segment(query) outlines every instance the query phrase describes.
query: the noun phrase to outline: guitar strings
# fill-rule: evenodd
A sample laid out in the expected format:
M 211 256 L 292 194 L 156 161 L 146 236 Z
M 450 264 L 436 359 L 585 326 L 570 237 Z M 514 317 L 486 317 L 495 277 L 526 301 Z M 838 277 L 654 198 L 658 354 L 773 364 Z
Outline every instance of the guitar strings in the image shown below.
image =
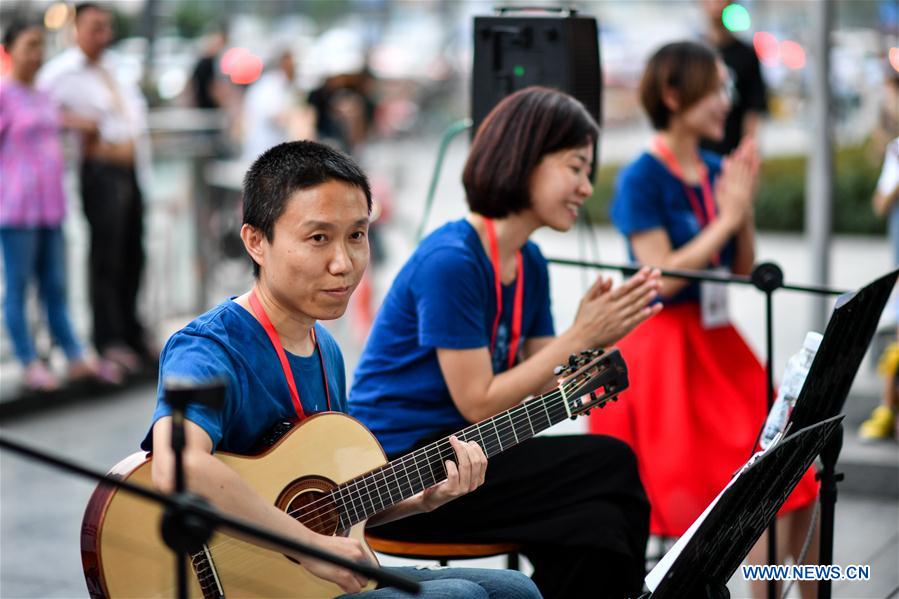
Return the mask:
M 446 438 L 445 438 L 382 466 L 375 470 L 343 483 L 326 496 L 289 513 L 291 515 L 303 511 L 307 517 L 321 517 L 317 510 L 326 510 L 333 511 L 334 498 L 345 501 L 347 497 L 352 501 L 364 499 L 363 492 L 374 501 L 373 488 L 385 509 L 387 505 L 380 493 L 382 489 L 389 489 L 392 483 L 387 480 L 390 473 L 402 491 L 404 484 L 399 479 L 399 466 L 410 490 L 415 486 L 410 478 L 408 470 L 410 460 L 414 462 L 418 477 L 426 488 L 443 480 L 440 476 L 445 476 L 445 472 L 436 477 L 430 466 L 435 462 L 434 450 L 438 451 L 436 458 L 444 459 L 453 457 L 454 451 Z M 544 401 L 558 399 L 561 395 L 557 389 L 544 395 L 515 407 L 506 412 L 510 426 L 501 421 L 497 424 L 500 414 L 480 423 L 472 425 L 456 433 L 457 437 L 473 441 L 476 433 L 486 454 L 496 454 L 497 446 L 501 452 L 508 446 L 510 441 L 520 442 L 516 431 L 526 420 L 531 430 L 530 439 L 535 433 L 531 417 L 528 411 L 535 401 Z M 419 459 L 422 454 L 434 480 L 429 484 L 425 483 L 421 471 L 417 469 L 421 463 Z M 544 406 L 548 427 L 554 424 L 553 419 L 561 416 L 563 411 L 568 415 L 566 410 L 557 411 L 558 405 L 550 408 L 557 413 L 550 415 L 546 405 Z M 485 443 L 482 428 L 489 422 L 493 424 L 496 442 L 492 444 L 489 435 Z M 575 398 L 575 404 L 570 406 L 573 415 L 584 409 L 578 404 L 579 398 Z M 356 522 L 363 520 L 370 515 L 360 518 L 354 502 L 345 506 L 354 509 Z M 384 484 L 373 480 L 379 475 L 383 476 Z M 386 492 L 391 504 L 395 503 L 390 493 Z M 326 504 L 315 509 L 310 509 L 320 503 Z M 353 516 L 347 512 L 348 518 Z
M 213 546 L 208 547 L 211 553 L 214 548 L 217 556 L 223 558 L 230 553 L 229 549 L 241 548 L 241 543 L 240 539 L 228 538 Z M 451 457 L 454 453 L 451 446 L 444 442 L 442 447 L 437 447 L 442 442 L 438 442 L 422 448 L 424 452 L 425 461 L 430 461 L 435 457 L 430 455 L 434 449 L 439 449 L 438 457 L 442 458 L 447 457 Z M 229 574 L 233 576 L 241 576 L 255 569 L 257 564 L 262 562 L 271 557 L 263 554 L 258 556 L 253 560 L 248 560 L 243 563 L 243 567 L 239 568 L 229 568 Z M 492 448 L 496 449 L 497 446 L 501 448 L 514 440 L 520 442 L 513 430 L 509 429 L 504 431 L 505 435 L 501 437 L 497 429 L 497 444 Z M 568 413 L 563 406 L 556 404 L 550 408 L 544 406 L 550 419 L 548 424 L 553 425 L 552 418 Z M 213 579 L 215 575 L 212 571 L 214 564 L 210 564 L 209 571 L 197 571 L 197 580 L 204 584 Z M 528 407 L 526 403 L 509 411 L 510 416 L 514 413 L 518 418 L 520 424 L 524 420 L 520 418 L 522 410 L 519 408 Z M 410 457 L 415 457 L 416 467 L 420 461 L 417 455 L 423 452 L 421 450 L 411 453 L 397 461 L 407 461 Z M 545 395 L 534 399 L 541 399 L 546 400 L 557 398 L 562 395 L 557 391 Z M 460 435 L 483 424 L 484 422 L 465 428 L 457 434 Z M 574 398 L 575 404 L 574 409 L 572 413 L 576 413 L 574 410 L 581 410 L 581 406 L 576 405 L 580 398 Z M 307 508 L 309 506 L 304 507 L 287 513 L 292 515 Z M 337 511 L 336 507 L 333 502 L 329 502 L 331 512 Z M 392 462 L 381 467 L 385 469 L 396 462 Z M 368 478 L 373 473 L 367 473 L 361 477 Z M 598 403 L 602 404 L 607 402 L 609 398 L 606 398 Z M 529 422 L 530 418 L 525 410 L 525 416 Z M 553 412 L 552 416 L 549 416 L 549 411 Z M 383 487 L 389 486 L 389 482 L 387 485 L 380 485 Z M 489 419 L 493 421 L 496 417 Z M 318 502 L 313 502 L 311 505 Z
M 408 481 L 412 482 L 408 475 L 408 467 L 411 465 L 418 469 L 422 463 L 428 466 L 434 481 L 425 488 L 443 480 L 436 476 L 430 466 L 436 458 L 452 457 L 454 452 L 446 439 L 441 440 L 419 449 L 367 473 L 345 482 L 326 496 L 287 513 L 293 517 L 301 511 L 309 518 L 322 517 L 321 511 L 334 512 L 334 492 L 339 491 L 342 499 L 348 498 L 351 500 L 364 499 L 366 494 L 373 501 L 376 493 L 381 504 L 385 504 L 379 491 L 385 490 L 385 494 L 390 497 L 386 490 L 390 483 L 383 483 L 372 480 L 380 474 L 386 478 L 389 469 L 394 470 L 393 474 L 396 481 L 396 466 L 402 466 Z M 527 411 L 529 401 L 508 411 L 512 426 L 511 434 L 503 427 L 504 436 L 500 436 L 499 428 L 494 425 L 497 440 L 495 444 L 488 442 L 483 449 L 489 454 L 498 447 L 502 450 L 515 436 L 514 428 L 525 421 L 520 417 L 522 412 L 530 423 L 530 418 Z M 472 433 L 476 432 L 483 442 L 483 434 L 479 429 L 488 422 L 495 423 L 501 414 L 486 421 L 472 425 L 458 432 L 455 436 L 471 438 Z M 558 399 L 561 395 L 557 389 L 535 399 L 544 401 Z M 419 478 L 424 482 L 419 469 Z M 554 417 L 562 415 L 560 410 Z M 547 413 L 551 425 L 552 417 Z M 438 454 L 432 455 L 436 449 Z M 552 406 L 554 410 L 559 406 Z
M 227 537 L 213 546 L 209 546 L 210 553 L 214 551 L 216 555 L 212 558 L 214 563 L 216 557 L 223 560 L 234 551 L 241 549 L 247 550 L 242 545 L 245 541 L 231 537 Z M 231 576 L 242 576 L 256 569 L 258 564 L 272 556 L 263 554 L 253 559 L 242 562 L 241 567 L 229 567 L 228 571 Z M 424 462 L 435 459 L 433 453 L 437 444 L 433 444 L 424 448 L 424 453 L 420 450 L 407 455 L 402 459 L 406 461 L 413 457 L 417 467 Z M 498 435 L 497 441 L 493 448 L 511 443 L 515 438 L 511 431 L 505 430 L 502 438 Z M 215 574 L 210 570 L 197 573 L 198 581 L 202 584 L 210 582 Z M 556 417 L 568 413 L 563 407 L 557 405 L 548 409 Z M 449 457 L 453 452 L 451 446 L 446 445 L 449 451 L 442 451 L 436 454 L 440 457 Z M 330 512 L 336 511 L 334 504 L 330 503 Z M 520 422 L 525 421 L 520 416 L 520 411 L 516 409 Z M 300 510 L 295 510 L 287 513 L 292 515 Z M 362 476 L 368 477 L 371 473 Z M 213 563 L 209 566 L 215 567 Z M 549 398 L 548 394 L 544 399 Z
M 435 458 L 451 457 L 454 453 L 451 446 L 447 443 L 440 447 L 441 442 L 436 442 L 380 467 L 384 471 L 392 465 L 402 464 L 408 481 L 408 469 L 410 465 L 417 469 L 423 464 L 428 465 L 435 483 L 440 481 L 430 467 Z M 379 488 L 387 489 L 389 483 L 372 483 L 372 474 L 377 473 L 379 469 L 343 483 L 340 487 L 353 503 L 349 506 L 359 515 L 354 502 L 365 500 L 364 492 L 373 501 L 373 488 L 384 505 Z M 298 509 L 286 513 L 295 517 L 300 512 L 305 512 L 304 516 L 323 518 L 337 513 L 340 520 L 339 512 L 331 492 L 326 496 Z M 564 397 L 558 388 L 531 401 L 543 400 L 549 424 L 553 424 L 553 419 L 568 413 L 564 407 L 557 404 L 548 407 L 545 402 Z M 499 427 L 495 427 L 496 443 L 489 441 L 484 449 L 488 453 L 509 444 L 515 437 L 514 429 L 503 427 L 501 434 Z M 208 549 L 215 552 L 217 556 L 223 558 L 230 553 L 229 549 L 240 546 L 240 540 L 228 537 Z M 529 401 L 507 411 L 514 425 L 523 423 L 522 413 L 530 423 L 530 417 L 527 412 Z M 479 436 L 483 437 L 480 427 L 486 424 L 486 421 L 467 427 L 459 432 L 458 436 L 467 436 L 476 430 Z M 498 415 L 488 421 L 494 423 Z
M 383 507 L 375 512 L 385 510 L 387 506 L 379 490 L 384 489 L 392 505 L 396 503 L 387 491 L 391 484 L 387 479 L 388 472 L 393 474 L 396 482 L 402 488 L 397 472 L 397 466 L 402 466 L 411 492 L 413 485 L 408 473 L 409 461 L 416 468 L 424 489 L 445 479 L 445 470 L 436 476 L 431 466 L 435 460 L 433 452 L 437 451 L 436 459 L 451 458 L 455 452 L 445 439 L 419 450 L 345 483 L 324 497 L 287 513 L 292 516 L 302 511 L 307 519 L 331 517 L 338 511 L 338 520 L 343 529 L 351 527 L 355 523 L 349 522 L 346 527 L 341 520 L 334 496 L 338 492 L 337 498 L 344 501 L 345 506 L 356 512 L 355 518 L 356 522 L 363 520 L 369 515 L 359 518 L 359 512 L 356 508 L 355 501 L 367 498 L 371 504 L 374 500 L 374 490 Z M 556 399 L 562 395 L 557 389 L 508 411 L 507 415 L 513 428 L 509 429 L 503 426 L 503 434 L 499 433 L 499 428 L 494 424 L 496 443 L 484 443 L 481 428 L 486 422 L 474 424 L 456 434 L 469 438 L 476 431 L 488 453 L 499 447 L 500 451 L 514 439 L 519 442 L 514 428 L 523 423 L 522 412 L 533 430 L 532 422 L 527 410 L 532 405 L 532 401 Z M 567 414 L 567 410 L 560 410 L 558 405 L 551 408 L 555 413 L 551 416 L 546 405 L 544 406 L 550 426 L 554 417 L 561 416 L 563 411 Z M 433 480 L 429 484 L 421 474 L 420 466 L 422 462 L 426 464 Z M 221 556 L 223 545 L 229 541 L 224 541 L 214 547 Z M 381 474 L 384 482 L 375 482 L 373 474 Z M 349 511 L 343 511 L 349 520 L 353 518 Z M 495 424 L 497 416 L 489 420 Z M 582 409 L 575 403 L 574 410 Z M 352 503 L 346 504 L 347 497 Z
M 293 516 L 302 511 L 305 516 L 318 518 L 331 517 L 336 511 L 338 522 L 343 526 L 338 507 L 334 499 L 335 491 L 339 492 L 338 498 L 346 503 L 346 496 L 354 503 L 345 506 L 353 509 L 357 523 L 365 518 L 360 518 L 354 502 L 363 499 L 363 492 L 369 496 L 370 502 L 374 501 L 373 488 L 383 506 L 378 512 L 388 507 L 379 490 L 384 489 L 391 505 L 398 503 L 387 490 L 392 485 L 387 479 L 388 470 L 394 475 L 394 479 L 402 491 L 403 485 L 398 479 L 397 466 L 402 466 L 410 492 L 414 486 L 408 472 L 408 462 L 412 461 L 415 468 L 419 469 L 422 462 L 428 465 L 434 483 L 428 484 L 418 470 L 423 489 L 445 480 L 445 470 L 435 475 L 431 466 L 435 459 L 433 452 L 437 451 L 436 458 L 445 459 L 455 455 L 452 446 L 444 439 L 383 466 L 376 470 L 344 483 L 327 496 L 287 513 Z M 484 442 L 481 428 L 486 422 L 478 423 L 460 431 L 457 436 L 470 439 L 474 432 L 480 437 L 488 454 L 497 448 L 501 450 L 512 441 L 521 442 L 514 429 L 527 419 L 532 431 L 528 439 L 533 436 L 533 424 L 527 409 L 531 407 L 533 401 L 546 401 L 563 397 L 558 389 L 513 408 L 507 412 L 512 428 L 502 427 L 502 433 L 496 423 L 497 416 L 490 419 L 495 429 L 496 443 Z M 220 557 L 224 557 L 231 546 L 239 545 L 238 540 L 228 538 L 209 548 L 211 552 L 214 548 Z M 553 423 L 553 419 L 569 412 L 557 404 L 551 407 L 543 405 L 550 427 Z M 375 482 L 373 475 L 379 471 L 383 474 L 383 482 Z M 575 397 L 574 413 L 583 409 L 577 403 L 580 399 Z M 348 522 L 345 530 L 355 524 Z M 345 511 L 346 518 L 351 519 L 351 515 Z M 207 578 L 214 574 L 209 571 Z

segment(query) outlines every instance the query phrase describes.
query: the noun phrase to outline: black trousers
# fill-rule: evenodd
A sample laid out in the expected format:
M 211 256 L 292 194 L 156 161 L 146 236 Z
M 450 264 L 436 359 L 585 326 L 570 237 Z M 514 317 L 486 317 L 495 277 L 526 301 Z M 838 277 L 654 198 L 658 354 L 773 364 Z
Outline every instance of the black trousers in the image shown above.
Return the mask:
M 93 319 L 93 339 L 96 349 L 101 352 L 111 345 L 122 344 L 129 346 L 141 355 L 146 353 L 144 331 L 137 314 L 137 298 L 145 261 L 143 242 L 143 201 L 133 168 L 86 159 L 81 166 L 81 190 L 83 207 L 90 229 L 89 286 Z
M 492 458 L 488 462 L 485 484 L 474 492 L 451 502 L 430 513 L 417 515 L 377 527 L 374 531 L 380 537 L 398 540 L 441 542 L 514 542 L 523 545 L 523 552 L 534 566 L 533 580 L 546 598 L 608 597 L 612 598 L 635 597 L 641 593 L 645 571 L 645 553 L 649 530 L 649 505 L 639 478 L 634 454 L 625 443 L 607 436 L 586 435 L 582 436 L 537 437 Z

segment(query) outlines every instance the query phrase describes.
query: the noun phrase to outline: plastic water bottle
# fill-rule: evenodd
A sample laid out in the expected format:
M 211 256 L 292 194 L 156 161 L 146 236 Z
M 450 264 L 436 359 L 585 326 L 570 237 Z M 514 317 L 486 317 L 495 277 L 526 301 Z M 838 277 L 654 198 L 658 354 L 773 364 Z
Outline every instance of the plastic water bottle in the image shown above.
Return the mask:
M 777 397 L 767 418 L 760 443 L 762 449 L 766 449 L 778 434 L 784 430 L 790 414 L 801 391 L 810 368 L 823 337 L 819 332 L 808 332 L 805 338 L 802 349 L 789 359 L 781 381 Z

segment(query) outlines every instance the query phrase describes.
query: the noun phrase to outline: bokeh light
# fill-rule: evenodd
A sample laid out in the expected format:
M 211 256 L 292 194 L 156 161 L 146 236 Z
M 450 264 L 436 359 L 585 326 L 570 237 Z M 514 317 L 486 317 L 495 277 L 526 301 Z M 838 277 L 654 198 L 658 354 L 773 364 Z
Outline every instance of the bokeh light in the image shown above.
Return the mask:
M 806 54 L 804 48 L 797 42 L 790 40 L 784 40 L 780 45 L 780 55 L 784 65 L 788 68 L 794 70 L 802 69 L 806 63 Z
M 65 26 L 69 21 L 72 16 L 72 11 L 69 5 L 63 2 L 57 2 L 48 7 L 44 14 L 44 24 L 47 29 L 52 30 L 58 30 Z
M 240 47 L 232 47 L 224 52 L 220 61 L 220 69 L 223 74 L 228 75 L 232 73 L 234 66 L 239 60 L 241 57 L 250 54 L 247 49 Z
M 260 58 L 251 54 L 242 57 L 235 65 L 230 77 L 232 82 L 239 85 L 249 85 L 259 78 L 263 69 L 263 63 Z
M 248 85 L 258 79 L 262 72 L 263 68 L 263 63 L 261 59 L 246 49 L 241 47 L 234 47 L 227 50 L 222 56 L 220 63 L 220 69 L 224 74 L 228 75 L 232 83 L 239 85 Z
M 766 66 L 775 66 L 778 62 L 780 58 L 780 48 L 778 40 L 773 34 L 763 31 L 758 31 L 753 36 L 753 47 L 760 61 Z
M 166 70 L 160 75 L 157 86 L 160 98 L 164 100 L 171 100 L 177 97 L 184 89 L 188 79 L 187 73 L 180 69 L 171 68 Z
M 736 32 L 740 32 L 748 30 L 751 25 L 751 19 L 749 13 L 746 8 L 738 4 L 729 4 L 722 12 L 722 23 L 729 31 Z

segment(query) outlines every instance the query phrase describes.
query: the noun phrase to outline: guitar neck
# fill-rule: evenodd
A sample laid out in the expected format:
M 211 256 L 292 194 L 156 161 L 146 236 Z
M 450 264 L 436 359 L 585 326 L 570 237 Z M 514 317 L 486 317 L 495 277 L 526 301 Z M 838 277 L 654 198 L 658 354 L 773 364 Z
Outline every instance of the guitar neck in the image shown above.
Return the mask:
M 378 469 L 339 485 L 331 494 L 340 510 L 341 528 L 345 530 L 351 526 L 387 509 L 398 503 L 447 478 L 445 461 L 455 459 L 455 453 L 447 437 L 390 462 Z M 460 440 L 477 442 L 489 458 L 519 444 L 571 416 L 571 398 L 566 399 L 558 389 L 511 408 L 485 421 L 466 427 L 454 435 Z

